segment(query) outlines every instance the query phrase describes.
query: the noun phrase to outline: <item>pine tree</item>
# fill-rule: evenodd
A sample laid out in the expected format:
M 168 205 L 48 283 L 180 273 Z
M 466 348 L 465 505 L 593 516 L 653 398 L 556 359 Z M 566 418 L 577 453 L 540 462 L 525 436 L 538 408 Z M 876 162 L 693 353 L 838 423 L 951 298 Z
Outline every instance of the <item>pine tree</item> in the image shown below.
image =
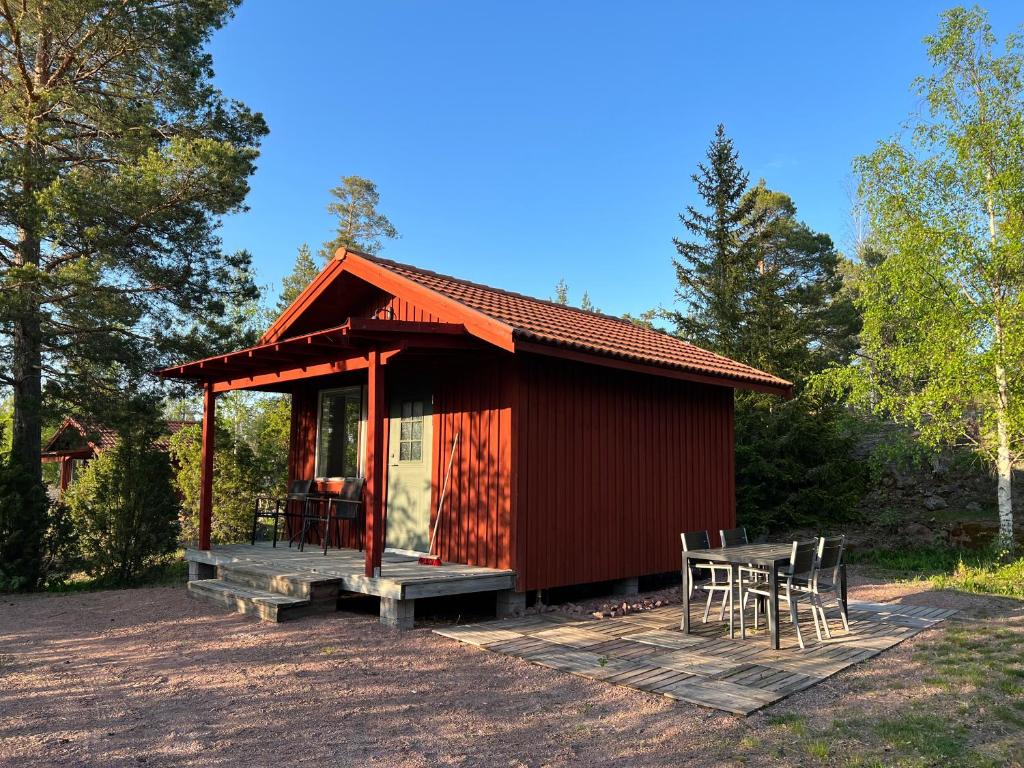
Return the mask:
M 398 232 L 385 215 L 377 211 L 380 198 L 374 181 L 357 176 L 342 177 L 340 185 L 331 189 L 330 194 L 336 199 L 327 206 L 327 210 L 338 217 L 336 236 L 321 247 L 320 256 L 328 262 L 340 247 L 349 247 L 374 254 L 380 249 L 382 239 L 395 239 L 399 237 Z
M 684 304 L 684 311 L 673 313 L 677 333 L 688 340 L 729 356 L 739 356 L 738 334 L 744 321 L 744 304 L 750 289 L 750 280 L 755 262 L 749 246 L 750 236 L 762 224 L 755 212 L 755 199 L 745 195 L 748 185 L 748 175 L 739 164 L 739 157 L 720 123 L 707 152 L 707 164 L 701 163 L 692 178 L 707 209 L 702 211 L 691 205 L 679 217 L 692 240 L 674 239 L 678 257 L 674 262 L 678 281 L 677 298 Z
M 0 386 L 13 392 L 12 461 L 37 485 L 41 477 L 41 441 L 45 396 L 67 402 L 87 397 L 117 402 L 126 380 L 154 386 L 141 375 L 174 360 L 202 356 L 218 345 L 225 307 L 253 293 L 247 254 L 224 254 L 216 230 L 222 216 L 242 211 L 266 122 L 243 104 L 226 97 L 215 87 L 208 41 L 230 18 L 238 0 L 199 0 L 116 2 L 109 0 L 28 0 L 15 4 L 0 2 L 0 289 Z M 0 556 L 18 536 L 22 552 L 34 551 L 43 531 L 12 531 L 0 530 Z
M 744 195 L 753 203 L 749 217 L 751 228 L 746 246 L 754 258 L 749 281 L 749 291 L 743 307 L 744 321 L 738 327 L 737 356 L 744 362 L 793 380 L 800 380 L 832 363 L 844 363 L 852 351 L 857 328 L 856 315 L 850 298 L 843 290 L 839 256 L 828 234 L 815 232 L 798 220 L 796 206 L 787 194 L 768 189 L 763 180 Z
M 282 287 L 277 307 L 278 314 L 283 312 L 311 282 L 320 272 L 313 259 L 308 245 L 304 243 L 299 248 L 292 272 L 282 279 Z

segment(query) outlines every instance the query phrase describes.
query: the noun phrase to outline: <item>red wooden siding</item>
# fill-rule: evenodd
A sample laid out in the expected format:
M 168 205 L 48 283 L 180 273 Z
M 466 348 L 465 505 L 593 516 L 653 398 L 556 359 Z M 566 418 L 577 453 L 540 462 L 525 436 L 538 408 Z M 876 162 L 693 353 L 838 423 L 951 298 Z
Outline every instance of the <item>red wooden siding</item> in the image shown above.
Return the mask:
M 375 302 L 370 312 L 370 316 L 378 319 L 426 322 L 442 322 L 442 318 L 437 315 L 427 311 L 405 299 L 387 294 L 383 294 Z
M 515 564 L 520 591 L 584 583 L 676 570 L 680 565 L 679 532 L 704 528 L 713 531 L 734 525 L 733 390 L 524 356 L 518 364 L 514 423 L 516 546 Z
M 438 497 L 456 433 L 460 436 L 438 532 L 437 551 L 444 560 L 489 567 L 510 568 L 512 547 L 511 472 L 512 467 L 511 438 L 512 359 L 504 356 L 453 357 L 436 375 L 434 387 L 433 511 L 437 509 Z

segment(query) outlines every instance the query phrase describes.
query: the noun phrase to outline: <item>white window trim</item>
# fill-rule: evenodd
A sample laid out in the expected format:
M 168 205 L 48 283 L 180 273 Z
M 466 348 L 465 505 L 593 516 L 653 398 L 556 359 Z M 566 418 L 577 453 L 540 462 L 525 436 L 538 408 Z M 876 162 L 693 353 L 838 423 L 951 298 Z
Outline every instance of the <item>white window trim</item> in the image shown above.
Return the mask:
M 320 390 L 317 397 L 316 432 L 314 446 L 314 460 L 315 464 L 314 479 L 318 481 L 340 481 L 346 479 L 345 477 L 330 477 L 322 476 L 320 472 L 320 439 L 323 396 L 360 391 L 361 409 L 357 442 L 357 477 L 365 477 L 366 428 L 367 414 L 367 392 L 365 386 L 356 384 L 342 387 Z

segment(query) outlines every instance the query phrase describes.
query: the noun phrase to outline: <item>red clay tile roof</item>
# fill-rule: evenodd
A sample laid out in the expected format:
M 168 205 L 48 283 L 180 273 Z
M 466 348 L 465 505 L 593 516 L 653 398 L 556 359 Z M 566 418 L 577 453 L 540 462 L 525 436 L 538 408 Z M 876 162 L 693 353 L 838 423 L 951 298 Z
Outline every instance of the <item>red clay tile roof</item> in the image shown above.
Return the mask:
M 667 334 L 649 329 L 620 318 L 587 311 L 494 288 L 360 253 L 358 255 L 392 272 L 511 327 L 515 338 L 543 343 L 645 364 L 746 381 L 782 389 L 792 387 L 790 382 L 760 370 L 706 350 Z
M 80 418 L 68 417 L 58 428 L 43 449 L 44 453 L 52 452 L 54 444 L 67 429 L 72 428 L 92 443 L 97 451 L 107 450 L 116 444 L 118 437 L 116 430 L 100 424 Z M 166 424 L 168 434 L 173 435 L 185 427 L 199 422 L 191 420 L 168 420 Z M 156 441 L 156 445 L 162 449 L 169 449 L 169 442 L 167 437 L 162 437 Z

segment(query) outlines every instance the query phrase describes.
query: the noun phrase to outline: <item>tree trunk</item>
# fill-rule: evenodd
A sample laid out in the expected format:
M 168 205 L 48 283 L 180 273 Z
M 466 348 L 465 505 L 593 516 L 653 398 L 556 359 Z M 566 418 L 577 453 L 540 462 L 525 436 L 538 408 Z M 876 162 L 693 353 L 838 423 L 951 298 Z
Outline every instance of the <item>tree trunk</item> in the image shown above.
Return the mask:
M 1013 548 L 1012 467 L 1009 440 L 1008 412 L 1009 408 L 1007 379 L 1005 367 L 997 362 L 995 372 L 998 389 L 996 418 L 997 424 L 997 495 L 1000 530 L 999 541 L 1001 547 L 1009 549 Z
M 34 280 L 29 280 L 14 289 L 19 293 L 12 341 L 13 405 L 12 455 L 35 480 L 41 481 L 41 392 L 42 338 L 38 288 Z M 37 239 L 22 233 L 18 258 L 19 266 L 38 266 L 40 258 L 40 247 Z

